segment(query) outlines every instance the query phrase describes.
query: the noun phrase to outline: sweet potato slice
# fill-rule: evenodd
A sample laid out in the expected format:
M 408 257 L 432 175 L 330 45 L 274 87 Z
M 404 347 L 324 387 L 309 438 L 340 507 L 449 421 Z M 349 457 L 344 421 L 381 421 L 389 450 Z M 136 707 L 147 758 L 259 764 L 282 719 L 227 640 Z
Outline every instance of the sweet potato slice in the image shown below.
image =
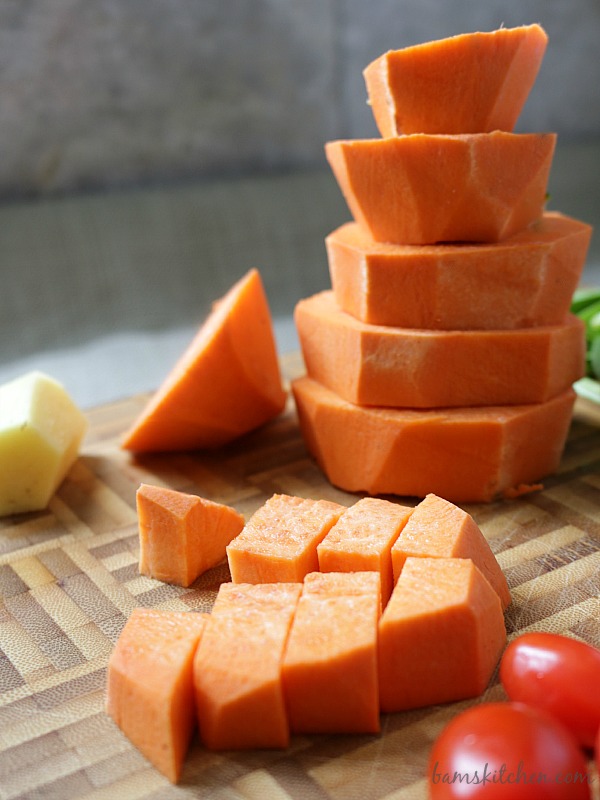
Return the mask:
M 239 583 L 301 582 L 307 574 L 318 569 L 317 546 L 345 510 L 345 506 L 329 501 L 275 494 L 256 510 L 240 533 L 227 547 L 227 555 L 232 581 Z
M 207 615 L 190 612 L 163 611 L 137 607 L 132 613 L 121 633 L 109 660 L 107 692 L 107 712 L 130 740 L 151 763 L 174 784 L 179 780 L 185 757 L 196 723 L 192 674 L 194 653 L 205 628 Z
M 303 584 L 239 584 L 223 583 L 220 588 L 207 626 L 194 660 L 194 683 L 200 735 L 205 746 L 212 750 L 262 748 L 285 748 L 289 742 L 289 731 L 281 678 L 281 664 L 289 631 Z
M 545 403 L 513 406 L 430 410 L 392 409 L 357 406 L 346 401 L 314 380 L 303 376 L 292 383 L 301 428 L 306 445 L 331 483 L 347 491 L 423 497 L 432 492 L 453 502 L 485 502 L 522 484 L 533 484 L 555 471 L 559 464 L 569 428 L 576 393 L 570 389 Z
M 379 673 L 380 703 L 382 712 L 396 712 L 428 705 L 455 701 L 480 695 L 487 687 L 506 642 L 504 618 L 499 597 L 470 559 L 434 558 L 408 558 L 379 624 Z
M 507 608 L 511 601 L 511 596 L 505 576 L 481 530 L 470 514 L 447 500 L 430 493 L 416 507 L 391 548 L 391 557 L 395 583 L 399 578 L 408 557 L 470 558 L 482 573 L 499 596 L 503 609 Z
M 197 496 L 158 486 L 141 484 L 136 493 L 140 543 L 139 572 L 162 581 L 186 587 L 193 583 L 200 574 L 226 558 L 226 546 L 244 527 L 244 517 L 231 507 Z
M 221 446 L 264 424 L 283 410 L 286 398 L 278 363 L 271 316 L 259 272 L 253 269 L 237 282 L 222 299 L 215 303 L 213 309 L 184 353 L 123 438 L 122 448 L 138 452 L 153 452 L 201 449 Z
M 547 35 L 539 25 L 534 24 L 512 28 L 501 28 L 495 31 L 467 33 L 384 53 L 365 68 L 364 75 L 370 103 L 376 123 L 384 137 L 415 133 L 443 133 L 454 134 L 487 132 L 497 130 L 512 131 L 537 76 L 547 46 Z
M 380 727 L 377 676 L 377 623 L 380 615 L 381 603 L 379 576 L 377 572 L 317 573 L 307 575 L 291 629 L 282 668 L 282 678 L 291 731 L 297 733 L 376 733 Z
M 577 316 L 569 315 L 564 323 L 553 326 L 494 331 L 440 331 L 369 325 L 340 310 L 331 291 L 325 291 L 298 302 L 295 309 L 295 320 L 307 374 L 350 402 L 361 405 L 422 408 L 506 405 L 543 402 L 564 391 L 585 374 L 586 343 L 585 326 Z
M 540 218 L 543 213 L 547 186 L 556 140 L 554 133 L 517 134 L 495 131 L 491 133 L 457 135 L 417 134 L 386 139 L 341 140 L 328 142 L 325 147 L 327 158 L 344 197 L 355 220 L 367 229 L 375 241 L 402 244 L 430 244 L 455 241 L 496 242 L 511 236 Z
M 393 572 L 391 556 L 391 549 L 413 511 L 412 507 L 405 506 L 383 499 L 366 497 L 359 500 L 345 511 L 317 547 L 319 570 L 323 572 L 349 572 L 376 571 L 380 574 L 382 605 L 387 603 L 393 587 Z
M 573 293 L 580 282 L 592 233 L 592 226 L 556 212 L 545 212 L 541 219 L 502 242 L 494 244 L 398 245 L 376 243 L 363 227 L 353 222 L 341 226 L 326 237 L 326 244 L 330 277 L 336 300 L 340 308 L 361 321 L 372 324 L 413 328 L 466 330 L 483 329 L 497 330 L 560 324 L 568 314 Z

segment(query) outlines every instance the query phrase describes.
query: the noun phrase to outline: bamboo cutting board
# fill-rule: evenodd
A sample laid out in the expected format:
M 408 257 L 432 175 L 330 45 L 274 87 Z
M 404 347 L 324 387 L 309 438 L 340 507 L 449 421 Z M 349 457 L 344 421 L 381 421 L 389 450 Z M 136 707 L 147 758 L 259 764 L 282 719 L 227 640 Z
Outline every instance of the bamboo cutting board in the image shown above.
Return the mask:
M 147 399 L 137 397 L 89 411 L 90 429 L 80 458 L 45 512 L 0 519 L 0 799 L 35 798 L 211 798 L 234 800 L 261 798 L 316 800 L 419 800 L 427 797 L 427 758 L 432 742 L 452 716 L 471 703 L 466 702 L 383 716 L 381 735 L 296 737 L 287 751 L 209 754 L 194 741 L 180 785 L 174 788 L 141 757 L 104 713 L 107 656 L 134 606 L 188 610 L 210 608 L 219 583 L 230 578 L 225 564 L 212 570 L 187 589 L 165 585 L 137 574 L 138 541 L 134 494 L 140 482 L 158 483 L 232 505 L 248 516 L 274 492 L 327 498 L 350 506 L 357 498 L 331 487 L 307 454 L 299 433 L 292 401 L 280 419 L 216 454 L 157 456 L 135 459 L 118 448 L 118 439 Z M 506 615 L 509 634 L 534 629 L 565 632 L 600 646 L 600 411 L 579 402 L 559 473 L 546 480 L 544 490 L 512 501 L 466 506 L 487 536 L 507 576 L 514 600 Z M 298 355 L 283 361 L 288 379 L 302 369 Z M 483 700 L 504 698 L 495 676 Z

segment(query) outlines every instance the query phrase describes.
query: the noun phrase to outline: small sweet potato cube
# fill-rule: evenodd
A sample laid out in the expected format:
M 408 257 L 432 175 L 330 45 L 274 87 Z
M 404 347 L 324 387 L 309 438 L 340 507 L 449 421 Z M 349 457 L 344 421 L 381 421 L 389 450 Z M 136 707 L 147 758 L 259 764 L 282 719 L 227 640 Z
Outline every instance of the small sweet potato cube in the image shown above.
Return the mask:
M 317 546 L 345 510 L 345 506 L 326 500 L 317 500 L 280 494 L 275 494 L 254 513 L 242 531 L 227 547 L 227 554 L 232 580 L 239 583 L 301 582 L 308 573 L 318 570 Z
M 178 781 L 189 744 L 196 724 L 192 676 L 193 658 L 208 616 L 193 612 L 167 611 L 139 608 L 132 612 L 108 661 L 107 712 L 130 740 L 151 763 L 174 784 Z
M 424 557 L 470 558 L 481 571 L 500 597 L 503 609 L 507 608 L 512 600 L 505 576 L 498 562 L 482 532 L 470 514 L 452 503 L 434 494 L 429 494 L 415 508 L 412 515 L 396 540 L 391 550 L 394 580 L 397 581 L 406 560 L 409 556 Z
M 224 560 L 226 553 L 226 546 L 244 527 L 244 518 L 234 508 L 193 495 L 162 487 L 142 484 L 136 494 L 140 542 L 139 572 L 162 581 L 186 587 L 193 583 L 200 574 Z
M 380 581 L 378 572 L 326 573 L 317 572 L 307 575 L 290 634 L 283 662 L 282 677 L 291 732 L 300 733 L 376 733 L 380 727 L 377 676 L 377 625 L 381 609 Z
M 379 682 L 381 711 L 397 712 L 413 708 L 476 697 L 484 691 L 489 682 L 506 642 L 504 617 L 499 597 L 480 571 L 470 559 L 412 557 L 407 559 L 379 625 Z
M 364 497 L 359 500 L 345 511 L 317 548 L 320 572 L 347 572 L 376 571 L 380 573 L 382 601 L 383 605 L 387 603 L 393 587 L 393 575 L 391 555 L 391 548 L 412 513 L 413 509 L 384 499 Z

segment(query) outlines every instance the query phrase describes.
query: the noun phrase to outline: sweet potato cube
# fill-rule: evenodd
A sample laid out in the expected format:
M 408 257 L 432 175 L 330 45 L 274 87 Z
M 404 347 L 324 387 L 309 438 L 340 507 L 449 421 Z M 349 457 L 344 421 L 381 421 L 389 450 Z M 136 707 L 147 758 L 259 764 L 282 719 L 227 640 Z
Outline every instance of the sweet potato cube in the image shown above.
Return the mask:
M 430 494 L 419 503 L 391 549 L 391 556 L 395 582 L 397 581 L 408 557 L 425 557 L 470 558 L 483 574 L 497 593 L 504 610 L 511 603 L 511 597 L 505 576 L 484 535 L 470 514 L 452 503 L 434 494 Z
M 186 587 L 193 583 L 200 574 L 224 560 L 226 555 L 226 546 L 244 527 L 244 518 L 234 508 L 193 495 L 162 487 L 145 484 L 141 484 L 136 493 L 140 542 L 139 572 L 162 581 Z
M 166 611 L 138 608 L 133 611 L 124 628 L 111 655 L 108 666 L 107 711 L 123 732 L 148 760 L 174 784 L 178 781 L 196 721 L 194 702 L 192 671 L 194 654 L 204 629 L 207 615 L 191 612 Z
M 302 588 L 301 584 L 276 583 L 272 584 L 243 584 L 223 583 L 220 588 L 205 632 L 194 661 L 194 683 L 200 735 L 205 746 L 212 750 L 286 747 L 289 742 L 289 731 L 281 679 L 281 663 L 289 631 Z
M 362 498 L 346 510 L 317 547 L 320 572 L 348 572 L 375 571 L 380 573 L 382 604 L 386 604 L 392 591 L 393 579 L 391 548 L 412 513 L 413 508 L 397 504 L 387 500 L 378 498 Z
M 302 582 L 307 573 L 318 570 L 317 546 L 345 510 L 344 506 L 330 501 L 275 494 L 254 513 L 241 532 L 226 549 L 232 580 L 238 583 Z
M 283 684 L 291 731 L 298 733 L 363 733 L 378 732 L 380 723 L 379 718 L 377 676 L 377 623 L 381 609 L 380 581 L 378 572 L 317 573 L 307 575 L 290 634 L 283 662 Z
M 476 697 L 487 687 L 506 641 L 504 617 L 499 597 L 480 571 L 470 559 L 409 557 L 379 623 L 379 678 L 381 711 L 396 712 L 408 709 Z

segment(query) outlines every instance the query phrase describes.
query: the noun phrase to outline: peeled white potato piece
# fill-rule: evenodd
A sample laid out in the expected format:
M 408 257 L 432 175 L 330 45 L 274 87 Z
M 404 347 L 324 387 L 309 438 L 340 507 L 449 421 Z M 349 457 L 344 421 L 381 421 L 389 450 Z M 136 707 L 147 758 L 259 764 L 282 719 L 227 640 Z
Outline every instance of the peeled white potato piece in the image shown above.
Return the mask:
M 0 516 L 44 509 L 78 456 L 80 445 L 87 428 L 86 418 L 59 382 L 39 371 L 33 371 L 0 386 Z

